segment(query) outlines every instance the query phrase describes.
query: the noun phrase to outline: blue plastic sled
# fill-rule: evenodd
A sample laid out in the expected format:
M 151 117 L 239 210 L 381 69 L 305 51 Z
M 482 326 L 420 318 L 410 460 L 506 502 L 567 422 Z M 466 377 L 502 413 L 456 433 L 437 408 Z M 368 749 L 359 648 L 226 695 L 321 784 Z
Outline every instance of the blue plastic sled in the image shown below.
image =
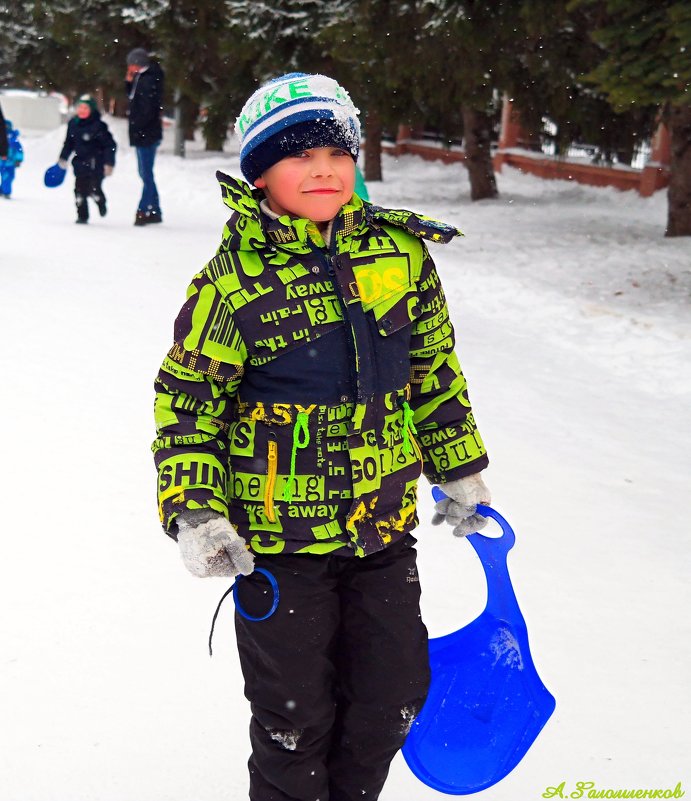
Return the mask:
M 46 187 L 53 188 L 61 185 L 63 182 L 67 171 L 61 167 L 56 163 L 47 169 L 44 175 L 44 183 Z
M 457 795 L 476 793 L 500 781 L 519 763 L 555 709 L 555 700 L 542 683 L 531 657 L 526 626 L 514 593 L 507 567 L 507 555 L 515 541 L 515 534 L 505 519 L 490 507 L 477 505 L 478 514 L 497 520 L 503 531 L 502 537 L 493 538 L 474 533 L 467 538 L 481 559 L 488 585 L 488 597 L 485 609 L 473 622 L 453 633 L 430 640 L 431 687 L 425 705 L 414 723 L 403 749 L 403 755 L 412 772 L 425 784 L 443 793 Z M 445 496 L 436 486 L 433 492 L 436 501 Z

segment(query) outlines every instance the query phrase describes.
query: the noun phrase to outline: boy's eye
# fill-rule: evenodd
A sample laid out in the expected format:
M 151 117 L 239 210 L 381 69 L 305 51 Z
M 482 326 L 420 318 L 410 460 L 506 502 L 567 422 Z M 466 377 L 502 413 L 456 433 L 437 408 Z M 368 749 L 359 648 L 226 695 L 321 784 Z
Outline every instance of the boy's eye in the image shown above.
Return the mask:
M 287 158 L 294 158 L 298 159 L 303 158 L 309 158 L 311 155 L 308 149 L 290 154 Z M 340 148 L 332 148 L 330 155 L 333 156 L 350 156 L 349 152 Z

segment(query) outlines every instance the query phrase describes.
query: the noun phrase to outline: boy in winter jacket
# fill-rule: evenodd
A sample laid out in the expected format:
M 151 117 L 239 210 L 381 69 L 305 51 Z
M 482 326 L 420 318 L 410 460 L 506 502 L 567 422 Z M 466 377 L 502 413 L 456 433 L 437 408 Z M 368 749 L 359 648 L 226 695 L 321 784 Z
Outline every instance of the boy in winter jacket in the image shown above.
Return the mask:
M 115 162 L 116 144 L 106 124 L 101 118 L 95 99 L 88 93 L 78 99 L 75 110 L 76 114 L 68 124 L 66 138 L 59 156 L 58 164 L 65 170 L 69 156 L 73 153 L 72 164 L 75 176 L 75 187 L 74 191 L 77 211 L 77 223 L 86 224 L 89 219 L 88 198 L 95 200 L 101 217 L 105 216 L 107 212 L 106 199 L 102 189 L 103 178 L 112 174 Z
M 11 197 L 12 189 L 16 168 L 19 168 L 24 158 L 23 148 L 19 139 L 19 131 L 14 128 L 10 120 L 5 120 L 4 124 L 7 138 L 8 146 L 6 159 L 0 161 L 0 195 L 8 199 Z
M 238 587 L 240 604 L 251 617 L 262 617 L 271 605 L 271 587 L 257 566 L 271 572 L 281 597 L 273 615 L 257 623 L 236 613 L 237 642 L 251 711 L 250 799 L 254 801 L 377 800 L 390 767 L 426 697 L 429 677 L 426 627 L 421 622 L 415 545 L 416 489 L 420 473 L 443 487 L 449 499 L 436 509 L 460 537 L 482 527 L 475 506 L 490 499 L 480 473 L 489 462 L 469 403 L 444 294 L 425 241 L 447 243 L 458 230 L 414 213 L 365 204 L 353 191 L 360 135 L 357 111 L 344 88 L 326 76 L 291 73 L 260 87 L 246 103 L 235 125 L 241 144 L 240 166 L 250 185 L 217 172 L 224 201 L 232 212 L 216 255 L 194 278 L 175 324 L 174 341 L 157 377 L 155 412 L 158 436 L 153 446 L 159 477 L 159 510 L 166 533 L 177 540 L 185 566 L 197 577 L 245 575 Z

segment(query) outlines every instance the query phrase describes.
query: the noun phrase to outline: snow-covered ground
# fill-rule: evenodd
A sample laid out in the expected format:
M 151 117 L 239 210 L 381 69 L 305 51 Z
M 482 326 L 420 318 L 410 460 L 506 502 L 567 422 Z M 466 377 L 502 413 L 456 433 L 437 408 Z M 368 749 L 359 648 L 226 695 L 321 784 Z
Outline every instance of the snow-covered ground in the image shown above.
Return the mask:
M 226 214 L 214 176 L 216 168 L 239 175 L 235 142 L 225 154 L 206 154 L 195 144 L 186 160 L 173 157 L 168 133 L 155 169 L 166 221 L 161 226 L 132 227 L 140 186 L 122 120 L 110 121 L 120 146 L 116 171 L 105 183 L 110 214 L 75 226 L 71 175 L 60 189 L 44 189 L 41 174 L 57 157 L 65 130 L 23 138 L 26 154 L 11 201 L 0 200 L 0 265 L 2 280 L 2 544 L 0 570 L 0 801 L 238 801 L 246 797 L 247 712 L 235 650 L 230 602 L 218 622 L 213 660 L 205 649 L 211 615 L 227 581 L 195 579 L 185 572 L 173 543 L 160 532 L 155 505 L 155 477 L 151 458 L 153 378 L 171 341 L 172 325 L 190 277 L 214 254 Z M 666 199 L 545 181 L 509 170 L 499 176 L 500 200 L 470 204 L 464 168 L 385 157 L 385 183 L 369 187 L 374 202 L 422 211 L 460 226 L 467 236 L 434 251 L 456 323 L 459 352 L 492 464 L 486 473 L 495 504 L 518 532 L 509 563 L 540 675 L 557 700 L 557 710 L 522 763 L 501 782 L 481 794 L 486 801 L 531 801 L 564 781 L 564 795 L 586 780 L 603 790 L 690 787 L 691 603 L 691 239 L 664 239 Z M 473 620 L 485 604 L 484 578 L 470 545 L 423 521 L 418 532 L 425 620 L 434 636 Z M 398 756 L 381 801 L 429 801 L 442 796 L 419 783 Z M 421 520 L 428 521 L 433 501 L 421 491 Z

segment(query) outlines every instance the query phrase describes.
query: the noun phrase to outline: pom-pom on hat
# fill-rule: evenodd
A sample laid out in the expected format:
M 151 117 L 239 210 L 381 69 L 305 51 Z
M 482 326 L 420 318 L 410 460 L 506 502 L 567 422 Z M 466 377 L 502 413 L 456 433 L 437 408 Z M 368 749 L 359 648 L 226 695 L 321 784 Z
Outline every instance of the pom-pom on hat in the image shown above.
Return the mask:
M 241 143 L 240 162 L 241 172 L 251 184 L 267 169 L 288 155 L 310 148 L 334 146 L 344 149 L 357 159 L 360 141 L 359 111 L 353 104 L 347 91 L 333 79 L 320 74 L 289 73 L 272 80 L 257 89 L 245 104 L 235 124 L 235 131 Z
M 89 106 L 92 112 L 97 111 L 97 103 L 95 99 L 92 95 L 88 94 L 82 94 L 78 99 L 75 105 L 85 104 Z
M 149 54 L 144 48 L 135 48 L 129 52 L 126 58 L 126 62 L 128 66 L 149 67 L 151 60 Z

